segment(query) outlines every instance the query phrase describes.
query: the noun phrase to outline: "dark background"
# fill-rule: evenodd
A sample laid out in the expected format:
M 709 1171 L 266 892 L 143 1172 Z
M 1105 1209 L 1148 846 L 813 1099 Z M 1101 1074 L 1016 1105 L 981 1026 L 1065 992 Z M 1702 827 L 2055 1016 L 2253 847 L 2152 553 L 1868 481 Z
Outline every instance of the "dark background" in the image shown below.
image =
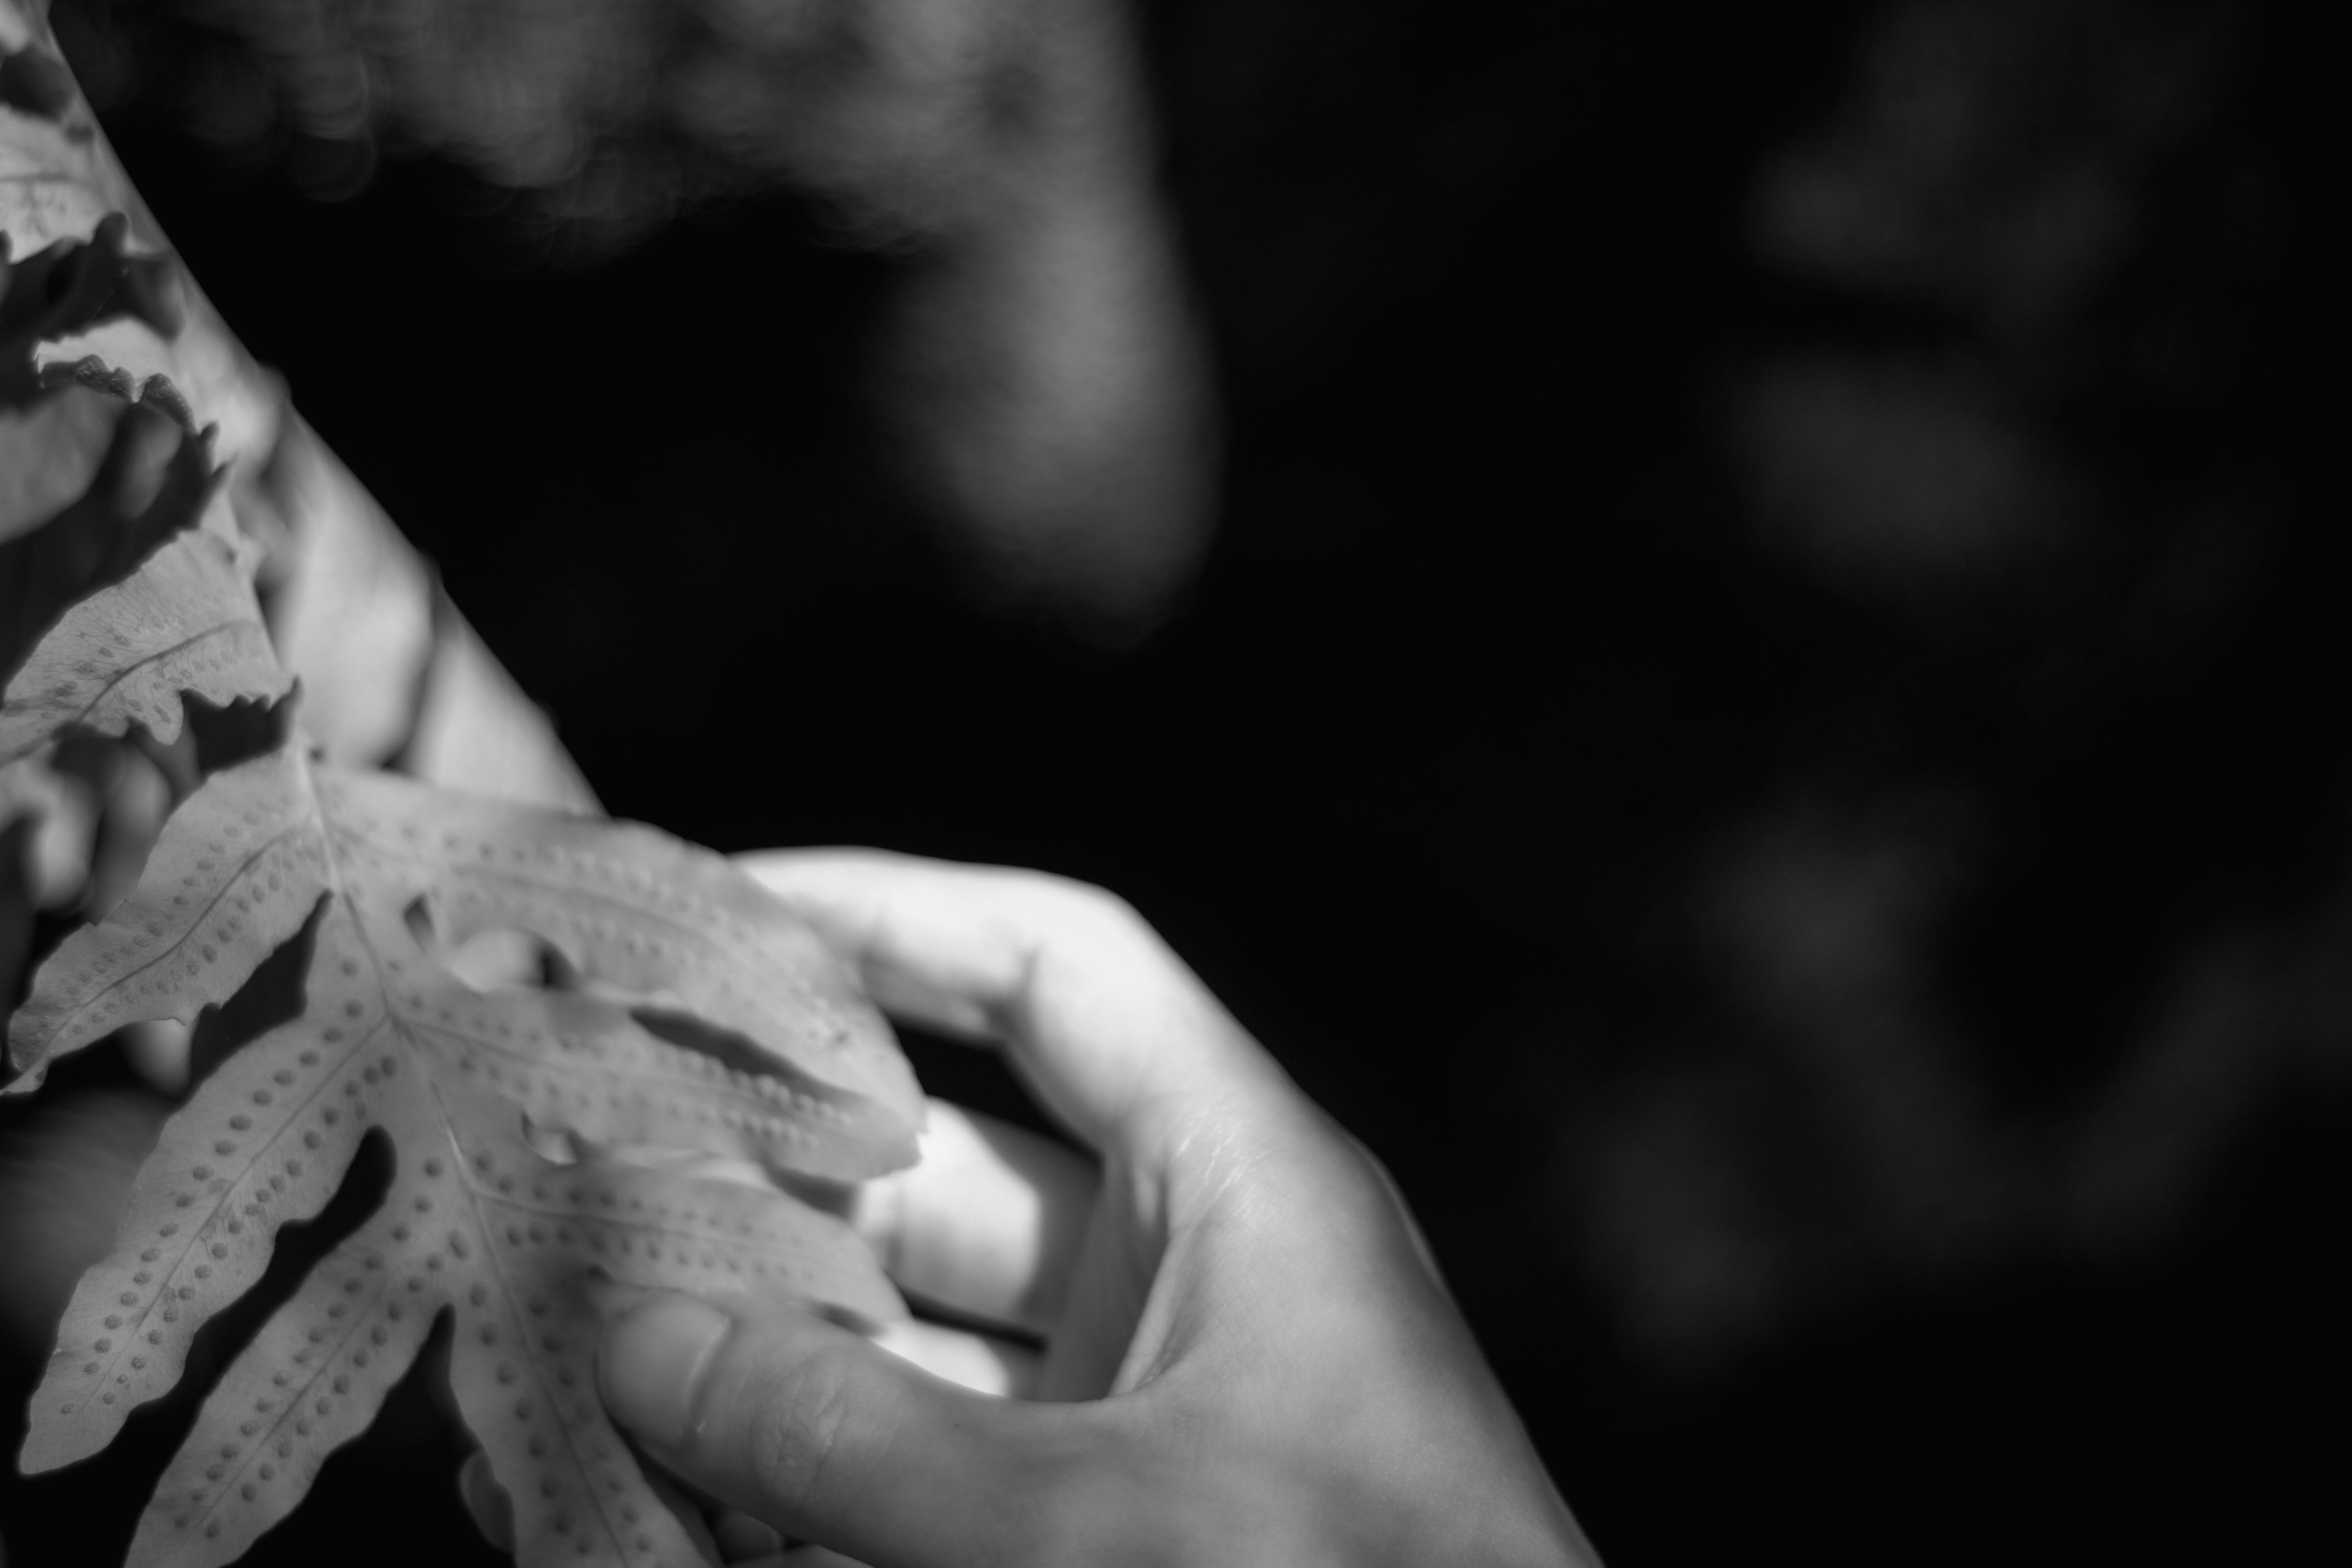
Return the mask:
M 312 201 L 283 165 L 233 171 L 188 137 L 168 92 L 127 100 L 106 121 L 125 164 L 224 315 L 424 552 L 495 651 L 549 710 L 609 808 L 723 848 L 839 841 L 1053 868 L 1118 889 L 1156 922 L 1306 1087 L 1392 1166 L 1559 1483 L 1609 1562 L 2298 1559 L 2340 1533 L 2324 1439 L 2339 1401 L 2347 1053 L 2344 538 L 2334 351 L 2317 244 L 2330 58 L 2287 7 L 1852 5 L 1713 9 L 1203 0 L 1145 12 L 1167 181 L 1212 339 L 1227 428 L 1221 531 L 1184 612 L 1145 647 L 1110 653 L 975 607 L 863 399 L 867 348 L 912 256 L 852 252 L 797 198 L 737 202 L 599 264 L 539 265 L 501 194 L 447 163 L 394 159 L 350 200 Z M 411 1561 L 472 1551 L 447 1479 L 460 1450 L 414 1388 L 251 1562 Z M 110 1562 L 184 1411 L 78 1474 L 0 1486 L 12 1562 Z M 1805 156 L 1856 174 L 1909 240 L 1859 240 L 1776 195 Z M 990 1062 L 917 1040 L 931 1089 L 1003 1110 L 1011 1089 Z M 1961 106 L 1946 144 L 1882 110 L 1942 84 Z

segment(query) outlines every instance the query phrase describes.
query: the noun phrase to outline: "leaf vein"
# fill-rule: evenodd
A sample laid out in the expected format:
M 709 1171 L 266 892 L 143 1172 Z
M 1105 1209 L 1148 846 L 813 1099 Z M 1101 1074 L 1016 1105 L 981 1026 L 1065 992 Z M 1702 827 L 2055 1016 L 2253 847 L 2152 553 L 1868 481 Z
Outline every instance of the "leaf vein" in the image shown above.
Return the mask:
M 190 919 L 185 933 L 148 960 L 124 972 L 74 1008 L 52 1031 L 51 1038 L 63 1034 L 92 1006 L 132 980 L 177 955 L 194 937 L 207 915 L 244 884 L 255 863 L 298 830 L 291 826 L 261 842 L 239 864 L 237 873 L 226 879 L 217 892 Z
M 289 1394 L 285 1406 L 257 1442 L 254 1443 L 233 1475 L 221 1483 L 202 1516 L 208 1521 L 253 1465 L 260 1462 L 269 1445 L 289 1421 L 296 1419 L 303 1400 L 331 1368 L 343 1349 L 367 1322 L 368 1313 L 365 1310 L 352 1314 L 352 1321 L 331 1350 L 320 1355 L 317 1368 L 304 1383 L 299 1393 Z M 367 1307 L 371 1309 L 380 1302 L 392 1285 L 390 1271 L 385 1271 L 382 1284 L 368 1299 Z
M 139 1335 L 158 1310 L 173 1300 L 173 1284 L 181 1279 L 192 1253 L 208 1236 L 213 1223 L 234 1199 L 238 1188 L 264 1157 L 292 1127 L 299 1113 L 324 1089 L 333 1072 L 331 1068 L 299 1106 L 289 1110 L 285 1124 L 259 1148 L 236 1177 L 227 1182 L 221 1191 L 221 1197 L 201 1221 L 192 1217 L 188 1222 L 189 1236 L 163 1278 L 161 1289 L 140 1310 L 136 1319 L 126 1322 L 124 1344 L 110 1354 L 92 1396 L 100 1392 L 107 1374 L 112 1373 L 131 1353 Z M 347 1063 L 376 1032 L 373 1027 L 347 1050 L 340 1061 Z M 273 1253 L 276 1234 L 288 1221 L 280 1220 L 270 1233 Z M 80 1405 L 87 1406 L 89 1396 L 85 1396 Z
M 73 723 L 82 721 L 110 694 L 144 668 L 212 638 L 232 634 L 241 629 L 255 628 L 255 622 L 236 616 L 203 630 L 168 647 L 160 649 L 128 665 L 103 687 L 79 710 L 60 723 Z
M 465 1173 L 471 1169 L 455 1135 L 455 1120 L 442 1102 L 442 1088 L 427 1075 L 425 1079 L 440 1117 L 460 1189 L 468 1195 L 487 1268 L 499 1282 L 499 1296 L 509 1313 L 510 1330 L 519 1344 L 541 1397 L 551 1412 L 562 1409 L 539 1352 L 518 1311 L 521 1297 L 506 1270 L 501 1255 L 479 1200 L 487 1196 Z M 561 1418 L 554 1423 L 562 1436 L 582 1488 L 614 1548 L 625 1556 L 617 1525 L 593 1484 L 586 1458 L 580 1448 L 581 1424 Z

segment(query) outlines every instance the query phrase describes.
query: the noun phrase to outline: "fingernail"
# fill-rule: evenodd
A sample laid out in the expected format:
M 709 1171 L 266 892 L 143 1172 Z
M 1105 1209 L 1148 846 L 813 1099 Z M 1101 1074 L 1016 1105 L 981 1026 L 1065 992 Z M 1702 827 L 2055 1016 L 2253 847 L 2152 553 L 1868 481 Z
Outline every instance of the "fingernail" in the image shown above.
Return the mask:
M 656 1447 L 677 1448 L 690 1433 L 698 1383 L 705 1365 L 732 1326 L 730 1317 L 704 1302 L 684 1295 L 667 1294 L 648 1302 L 606 1329 L 599 1358 L 599 1381 L 606 1408 L 616 1420 Z
M 476 1449 L 460 1469 L 458 1482 L 461 1500 L 482 1534 L 496 1549 L 511 1553 L 514 1546 L 511 1499 L 497 1482 L 484 1452 Z

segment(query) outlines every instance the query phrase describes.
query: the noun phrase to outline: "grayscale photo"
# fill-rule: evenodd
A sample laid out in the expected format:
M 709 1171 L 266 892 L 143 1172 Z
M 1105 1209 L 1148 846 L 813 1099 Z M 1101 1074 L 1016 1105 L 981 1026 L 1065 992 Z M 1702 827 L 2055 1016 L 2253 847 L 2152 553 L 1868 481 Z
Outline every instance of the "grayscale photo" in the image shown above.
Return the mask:
M 1746 7 L 1314 0 L 0 0 L 0 1568 L 1677 1568 L 1703 1564 L 2282 1563 L 2327 1559 L 2352 1137 L 2352 538 L 2336 470 L 2336 60 L 2323 9 L 2267 0 L 1836 0 Z

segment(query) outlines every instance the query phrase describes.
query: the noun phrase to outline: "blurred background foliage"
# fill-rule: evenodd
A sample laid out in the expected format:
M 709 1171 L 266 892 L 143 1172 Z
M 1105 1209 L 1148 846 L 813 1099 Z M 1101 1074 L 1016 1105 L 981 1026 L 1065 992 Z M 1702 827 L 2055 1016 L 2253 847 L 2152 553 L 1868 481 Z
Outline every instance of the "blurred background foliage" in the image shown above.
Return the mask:
M 2318 226 L 2335 89 L 2306 9 L 2214 0 L 1891 0 L 1727 9 L 1210 0 L 1127 8 L 1073 1 L 58 0 L 55 24 L 135 180 L 226 317 L 438 568 L 488 644 L 548 709 L 608 807 L 723 847 L 845 840 L 1068 871 L 1136 900 L 1309 1089 L 1393 1167 L 1565 1492 L 1619 1568 L 1790 1550 L 1824 1562 L 2277 1555 L 2317 1520 L 2336 1370 L 2352 988 L 2345 533 Z M 466 1552 L 446 1443 L 416 1392 L 253 1561 L 317 1561 L 374 1488 L 416 1489 L 384 1550 Z M 0 1490 L 21 1562 L 86 1560 L 21 1522 L 117 1484 L 91 1472 Z M 18 1184 L 112 1080 L 94 1052 L 87 1087 L 9 1131 Z M 917 1038 L 934 1090 L 1020 1114 L 992 1063 Z M 3 1245 L 69 1266 L 75 1226 L 12 1199 Z M 9 1345 L 19 1383 L 45 1349 L 35 1311 Z

